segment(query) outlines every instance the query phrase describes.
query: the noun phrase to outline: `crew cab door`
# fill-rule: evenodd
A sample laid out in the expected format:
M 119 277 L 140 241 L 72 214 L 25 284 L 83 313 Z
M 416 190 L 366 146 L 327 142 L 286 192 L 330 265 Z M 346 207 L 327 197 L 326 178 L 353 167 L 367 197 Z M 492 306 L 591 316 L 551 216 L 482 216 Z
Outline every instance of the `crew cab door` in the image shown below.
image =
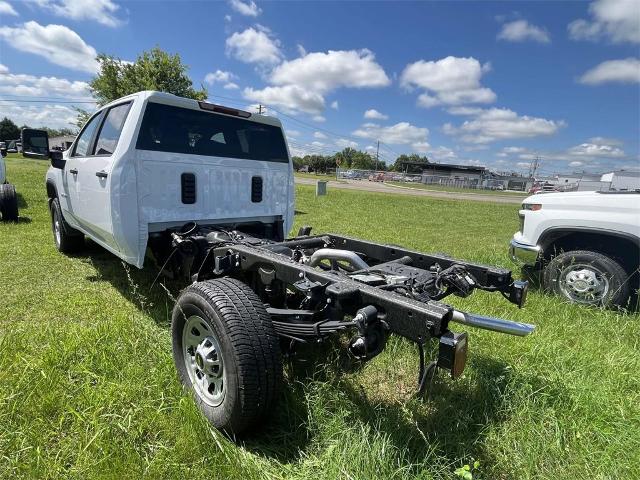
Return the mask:
M 113 234 L 111 187 L 110 177 L 115 159 L 114 153 L 131 104 L 129 102 L 113 106 L 101 112 L 95 127 L 93 136 L 86 149 L 75 149 L 67 168 L 70 174 L 75 175 L 75 195 L 70 196 L 73 212 L 81 229 L 97 240 L 115 249 L 119 250 Z M 79 139 L 78 146 L 84 146 Z M 78 173 L 73 174 L 72 169 Z

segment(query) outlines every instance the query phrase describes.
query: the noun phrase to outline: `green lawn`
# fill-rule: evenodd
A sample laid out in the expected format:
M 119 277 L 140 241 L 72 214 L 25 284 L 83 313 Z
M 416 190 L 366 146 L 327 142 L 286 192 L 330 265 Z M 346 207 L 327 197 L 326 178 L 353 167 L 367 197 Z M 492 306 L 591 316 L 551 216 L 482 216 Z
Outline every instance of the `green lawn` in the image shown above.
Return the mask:
M 210 428 L 178 383 L 171 357 L 168 324 L 173 300 L 181 285 L 163 283 L 149 290 L 157 270 L 129 268 L 94 245 L 79 257 L 63 257 L 54 250 L 44 189 L 45 162 L 22 159 L 8 159 L 8 176 L 20 192 L 22 222 L 0 226 L 0 478 L 164 478 L 215 479 L 238 478 L 358 479 L 453 478 L 456 467 L 480 461 L 474 479 L 637 479 L 640 462 L 640 316 L 572 306 L 534 291 L 521 311 L 498 295 L 480 292 L 467 299 L 452 298 L 458 308 L 537 324 L 537 332 L 525 339 L 470 329 L 470 357 L 464 377 L 454 382 L 441 373 L 427 402 L 412 399 L 418 365 L 413 344 L 393 339 L 385 352 L 358 371 L 334 345 L 319 347 L 315 356 L 302 355 L 287 366 L 287 387 L 269 424 L 253 437 L 237 445 Z M 510 267 L 505 245 L 517 226 L 517 206 L 333 190 L 325 197 L 315 197 L 313 186 L 298 186 L 296 227 L 311 223 L 318 232 L 333 231 Z

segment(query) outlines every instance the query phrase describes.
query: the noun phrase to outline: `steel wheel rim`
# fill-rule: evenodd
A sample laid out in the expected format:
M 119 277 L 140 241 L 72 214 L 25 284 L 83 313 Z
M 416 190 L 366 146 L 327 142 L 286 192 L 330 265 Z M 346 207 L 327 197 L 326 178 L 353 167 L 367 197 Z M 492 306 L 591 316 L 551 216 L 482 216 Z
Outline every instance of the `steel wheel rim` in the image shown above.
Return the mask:
M 54 232 L 55 240 L 57 245 L 60 245 L 61 241 L 61 228 L 59 219 L 57 213 L 54 213 L 53 220 Z
M 218 406 L 223 402 L 226 391 L 226 376 L 219 342 L 213 328 L 200 316 L 194 315 L 188 317 L 183 328 L 182 344 L 184 364 L 187 371 L 195 392 L 202 401 L 211 406 Z
M 588 264 L 573 264 L 563 269 L 560 273 L 559 280 L 560 289 L 565 296 L 576 303 L 593 304 L 601 302 L 606 297 L 609 292 L 610 286 L 608 278 L 604 272 L 592 265 Z

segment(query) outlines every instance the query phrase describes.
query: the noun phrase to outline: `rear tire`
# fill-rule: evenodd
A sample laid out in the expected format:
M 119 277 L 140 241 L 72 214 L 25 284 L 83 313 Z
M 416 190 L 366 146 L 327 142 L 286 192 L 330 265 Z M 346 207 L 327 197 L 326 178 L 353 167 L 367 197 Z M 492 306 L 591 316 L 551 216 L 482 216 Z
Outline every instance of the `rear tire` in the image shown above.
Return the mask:
M 577 250 L 562 253 L 551 260 L 544 270 L 544 286 L 547 291 L 557 294 L 574 303 L 609 307 L 614 306 L 624 306 L 628 301 L 630 294 L 630 289 L 627 272 L 617 261 L 603 254 L 591 251 L 581 250 Z
M 50 209 L 51 215 L 53 236 L 55 245 L 58 251 L 66 254 L 75 253 L 81 250 L 84 245 L 84 235 L 79 231 L 74 229 L 64 220 L 58 198 L 54 198 L 51 203 Z
M 0 214 L 4 222 L 17 222 L 19 217 L 17 197 L 15 186 L 11 184 L 0 184 Z
M 183 386 L 192 392 L 201 411 L 213 426 L 229 434 L 238 435 L 257 424 L 265 417 L 272 414 L 282 383 L 282 363 L 279 340 L 269 315 L 260 299 L 246 284 L 232 278 L 223 278 L 193 284 L 183 291 L 174 307 L 171 327 L 174 361 Z

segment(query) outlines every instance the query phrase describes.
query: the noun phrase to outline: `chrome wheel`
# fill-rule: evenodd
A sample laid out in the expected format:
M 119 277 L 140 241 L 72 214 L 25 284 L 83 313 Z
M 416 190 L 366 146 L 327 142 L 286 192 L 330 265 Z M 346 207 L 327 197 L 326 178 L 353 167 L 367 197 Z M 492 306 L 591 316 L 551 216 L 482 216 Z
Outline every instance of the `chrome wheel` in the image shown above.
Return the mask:
M 573 264 L 561 270 L 559 278 L 559 286 L 562 293 L 571 300 L 578 303 L 593 304 L 601 302 L 609 292 L 609 281 L 605 274 L 600 270 L 592 265 L 582 264 Z
M 212 327 L 199 316 L 192 316 L 187 319 L 183 329 L 182 339 L 184 364 L 194 389 L 198 396 L 207 404 L 214 407 L 219 405 L 223 402 L 225 395 L 225 374 L 223 360 L 219 343 Z

